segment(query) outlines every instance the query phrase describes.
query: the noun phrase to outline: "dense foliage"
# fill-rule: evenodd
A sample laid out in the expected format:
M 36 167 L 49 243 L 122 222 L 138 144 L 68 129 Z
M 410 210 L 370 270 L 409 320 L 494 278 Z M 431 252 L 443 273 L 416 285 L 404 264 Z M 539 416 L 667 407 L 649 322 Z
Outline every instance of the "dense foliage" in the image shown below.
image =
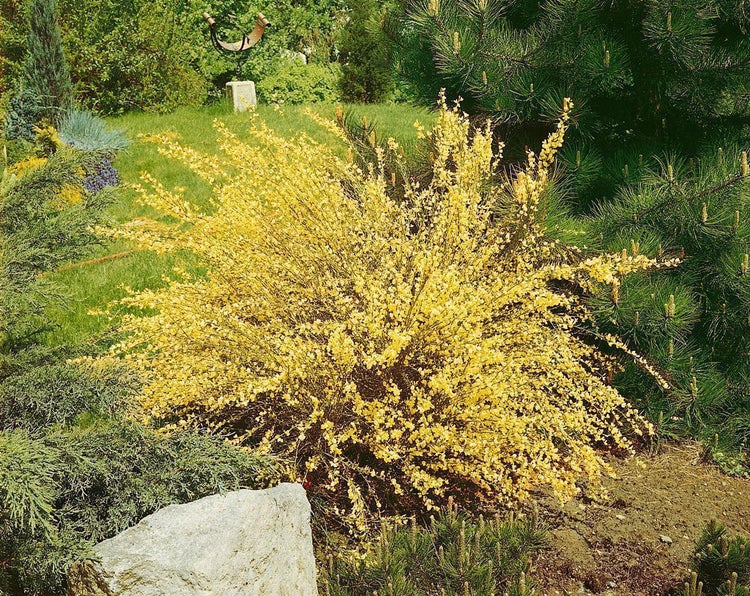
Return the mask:
M 273 24 L 261 42 L 253 49 L 238 76 L 259 82 L 268 77 L 282 77 L 290 63 L 289 52 L 304 52 L 309 62 L 324 65 L 336 59 L 335 40 L 345 8 L 344 0 L 318 0 L 311 2 L 296 0 L 276 0 L 260 3 L 243 0 L 218 0 L 207 4 L 196 0 L 159 2 L 152 0 L 136 0 L 125 3 L 108 0 L 58 0 L 58 14 L 78 99 L 87 107 L 101 113 L 120 113 L 134 109 L 165 111 L 180 105 L 202 104 L 211 94 L 223 93 L 224 84 L 235 76 L 236 62 L 231 57 L 221 56 L 212 47 L 202 13 L 207 11 L 218 19 L 222 37 L 233 41 L 252 28 L 258 11 L 262 11 Z M 0 55 L 0 90 L 9 89 L 17 79 L 28 47 L 21 35 L 28 31 L 29 0 L 0 0 Z M 321 77 L 319 70 L 304 77 Z M 234 20 L 227 19 L 229 14 L 237 15 Z
M 68 53 L 79 99 L 88 108 L 105 113 L 115 113 L 135 109 L 168 110 L 180 105 L 196 105 L 204 102 L 208 92 L 208 83 L 200 71 L 201 58 L 211 50 L 210 42 L 203 40 L 200 11 L 194 3 L 172 0 L 165 2 L 138 0 L 125 3 L 107 0 L 76 1 L 60 0 L 61 19 L 66 49 Z
M 350 526 L 362 527 L 366 510 L 406 510 L 432 506 L 455 494 L 472 502 L 517 500 L 545 483 L 562 499 L 576 493 L 576 481 L 585 474 L 594 483 L 608 468 L 593 447 L 608 444 L 629 447 L 628 432 L 641 433 L 647 426 L 602 379 L 612 362 L 578 337 L 577 330 L 585 313 L 570 287 L 589 289 L 616 283 L 623 274 L 654 266 L 654 261 L 628 252 L 586 259 L 541 235 L 549 170 L 566 128 L 562 121 L 537 156 L 530 153 L 526 170 L 500 184 L 494 180 L 496 160 L 488 127 L 473 132 L 459 111 L 443 108 L 431 137 L 434 144 L 432 178 L 425 186 L 408 178 L 400 191 L 375 168 L 364 172 L 303 136 L 287 142 L 260 124 L 250 132 L 260 147 L 246 145 L 219 125 L 220 142 L 227 158 L 206 157 L 167 138 L 157 138 L 166 153 L 182 158 L 216 188 L 217 203 L 211 215 L 194 210 L 179 190 L 171 191 L 149 178 L 144 201 L 178 220 L 179 225 L 137 223 L 116 233 L 159 252 L 188 248 L 204 259 L 208 278 L 185 278 L 162 290 L 141 292 L 123 301 L 144 311 L 125 318 L 122 329 L 131 335 L 117 348 L 147 380 L 140 400 L 145 418 L 158 425 L 186 423 L 230 434 L 257 449 L 288 455 L 314 490 L 326 495 L 329 511 L 347 515 Z M 397 156 L 400 148 L 391 140 L 389 150 Z
M 48 275 L 60 265 L 88 254 L 96 243 L 90 226 L 102 221 L 103 208 L 112 197 L 112 190 L 86 191 L 85 172 L 101 162 L 103 141 L 100 133 L 98 150 L 81 152 L 61 142 L 53 128 L 38 132 L 36 154 L 5 167 L 0 182 L 0 561 L 0 592 L 7 594 L 63 594 L 66 569 L 76 559 L 90 554 L 92 544 L 119 532 L 160 507 L 240 486 L 259 486 L 268 464 L 222 442 L 193 432 L 160 437 L 126 418 L 131 397 L 140 385 L 136 377 L 121 366 L 100 366 L 79 358 L 97 352 L 98 341 L 90 341 L 85 353 L 62 346 L 54 348 L 44 345 L 43 332 L 52 324 L 45 313 L 48 306 L 60 300 L 59 290 Z M 110 149 L 117 135 L 108 135 Z
M 522 0 L 414 1 L 405 2 L 405 13 L 393 32 L 399 47 L 400 70 L 426 102 L 432 102 L 439 89 L 445 86 L 450 97 L 462 96 L 466 110 L 492 115 L 513 133 L 507 136 L 519 147 L 538 142 L 555 119 L 561 97 L 570 96 L 578 107 L 573 115 L 578 141 L 567 149 L 567 159 L 588 174 L 588 185 L 573 185 L 588 200 L 622 181 L 621 167 L 628 161 L 632 169 L 640 152 L 647 158 L 667 148 L 696 152 L 702 144 L 726 134 L 733 136 L 750 122 L 748 86 L 750 79 L 750 16 L 733 0 L 660 0 L 645 4 L 618 0 L 607 4 L 591 0 L 553 0 L 542 2 Z
M 18 2 L 14 0 L 1 0 L 0 5 L 0 95 L 10 91 L 15 81 L 19 80 L 23 69 L 24 58 L 26 51 L 26 40 L 29 28 L 28 14 L 31 2 Z
M 340 100 L 339 83 L 340 71 L 337 64 L 305 64 L 298 61 L 290 60 L 285 66 L 263 78 L 256 85 L 259 100 L 266 103 L 281 104 L 299 104 L 321 102 L 333 103 Z
M 394 75 L 391 68 L 390 43 L 382 29 L 381 3 L 374 0 L 363 0 L 353 4 L 352 8 L 348 15 L 349 20 L 341 32 L 339 44 L 340 55 L 339 59 L 342 65 L 341 88 L 343 97 L 346 101 L 372 103 L 381 102 L 390 98 L 394 87 Z

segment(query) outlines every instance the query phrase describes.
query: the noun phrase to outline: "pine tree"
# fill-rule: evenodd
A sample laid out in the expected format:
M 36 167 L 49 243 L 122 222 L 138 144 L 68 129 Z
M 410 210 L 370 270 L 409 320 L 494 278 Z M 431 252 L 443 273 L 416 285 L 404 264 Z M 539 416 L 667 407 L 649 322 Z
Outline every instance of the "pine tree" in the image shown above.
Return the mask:
M 593 233 L 579 236 L 578 244 L 591 248 L 680 257 L 681 265 L 630 279 L 607 294 L 592 299 L 598 332 L 616 332 L 668 377 L 672 388 L 665 393 L 632 363 L 613 380 L 619 389 L 645 409 L 664 433 L 688 433 L 710 439 L 719 434 L 717 454 L 729 445 L 738 448 L 750 438 L 750 283 L 747 255 L 750 250 L 748 166 L 745 152 L 716 147 L 741 147 L 750 141 L 750 15 L 734 0 L 656 0 L 646 3 L 617 0 L 603 4 L 594 0 L 483 0 L 407 2 L 402 14 L 388 25 L 397 46 L 398 67 L 416 95 L 431 103 L 441 86 L 469 112 L 496 120 L 500 139 L 522 139 L 505 152 L 520 159 L 527 148 L 535 148 L 554 120 L 561 97 L 571 96 L 575 102 L 574 125 L 558 162 L 558 191 L 572 211 L 588 216 L 574 224 Z
M 750 123 L 750 16 L 738 0 L 656 0 L 648 3 L 619 0 L 604 3 L 597 0 L 465 0 L 457 2 L 445 0 L 407 1 L 401 18 L 392 18 L 388 28 L 397 44 L 399 70 L 417 96 L 432 104 L 442 86 L 452 98 L 462 97 L 465 111 L 490 115 L 499 122 L 501 136 L 515 143 L 516 156 L 522 158 L 524 146 L 537 146 L 555 120 L 562 97 L 571 97 L 575 103 L 574 126 L 578 139 L 567 146 L 562 160 L 571 178 L 577 204 L 589 205 L 595 198 L 613 195 L 615 187 L 622 183 L 625 163 L 632 171 L 641 153 L 647 162 L 650 156 L 667 150 L 691 154 L 727 135 L 733 136 Z
M 632 348 L 649 356 L 671 382 L 672 388 L 665 394 L 649 381 L 648 377 L 630 366 L 615 380 L 619 388 L 646 408 L 666 433 L 689 431 L 712 442 L 715 432 L 721 435 L 722 450 L 729 444 L 738 447 L 750 437 L 750 272 L 748 264 L 750 225 L 746 216 L 750 210 L 750 173 L 745 152 L 719 150 L 715 156 L 701 160 L 668 160 L 631 185 L 623 187 L 612 201 L 599 206 L 593 227 L 603 249 L 680 257 L 681 265 L 649 275 L 630 278 L 615 292 L 593 299 L 600 329 L 627 337 Z
M 57 21 L 55 10 L 55 0 L 34 0 L 30 14 L 30 28 L 28 38 L 28 51 L 24 68 L 23 84 L 24 91 L 38 97 L 45 107 L 44 116 L 55 123 L 65 111 L 73 107 L 74 99 L 73 88 L 68 67 L 62 46 L 61 34 Z

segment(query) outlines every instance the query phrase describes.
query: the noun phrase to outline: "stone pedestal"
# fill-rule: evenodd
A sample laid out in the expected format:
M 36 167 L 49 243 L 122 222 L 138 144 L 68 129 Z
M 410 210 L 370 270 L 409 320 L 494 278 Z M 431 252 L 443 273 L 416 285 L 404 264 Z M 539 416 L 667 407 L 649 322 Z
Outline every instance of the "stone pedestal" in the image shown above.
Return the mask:
M 233 81 L 226 83 L 227 97 L 232 101 L 233 107 L 235 112 L 243 112 L 250 108 L 254 108 L 257 104 L 255 85 L 253 81 Z

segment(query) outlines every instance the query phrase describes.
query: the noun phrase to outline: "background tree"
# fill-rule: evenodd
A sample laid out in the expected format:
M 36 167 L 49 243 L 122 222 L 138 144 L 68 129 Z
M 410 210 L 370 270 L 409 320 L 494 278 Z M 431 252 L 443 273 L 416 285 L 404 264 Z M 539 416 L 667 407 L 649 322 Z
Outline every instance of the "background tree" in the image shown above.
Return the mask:
M 180 105 L 196 105 L 224 94 L 224 84 L 235 75 L 236 64 L 233 59 L 218 54 L 211 45 L 207 27 L 201 16 L 205 10 L 225 23 L 229 14 L 237 15 L 232 23 L 228 23 L 227 35 L 252 29 L 257 12 L 262 11 L 274 25 L 254 49 L 239 76 L 259 82 L 275 77 L 283 79 L 295 64 L 289 52 L 303 52 L 310 63 L 327 66 L 338 59 L 337 40 L 347 6 L 347 0 L 269 0 L 262 2 L 247 0 L 180 1 L 134 0 L 124 3 L 113 0 L 58 0 L 63 43 L 69 62 L 78 102 L 99 113 L 122 113 L 129 110 L 168 111 Z M 0 90 L 11 88 L 17 80 L 26 54 L 25 38 L 29 28 L 27 17 L 32 0 L 0 0 Z M 302 87 L 318 89 L 326 87 L 339 74 L 335 69 L 318 67 L 299 74 L 308 83 Z M 311 100 L 316 99 L 316 92 L 309 95 Z
M 101 113 L 120 113 L 134 109 L 156 111 L 165 111 L 180 105 L 198 105 L 204 102 L 208 94 L 211 79 L 203 76 L 205 69 L 214 65 L 213 50 L 201 17 L 202 9 L 193 2 L 181 2 L 174 0 L 158 3 L 147 0 L 136 0 L 124 3 L 111 0 L 82 1 L 60 0 L 64 43 L 72 65 L 72 76 L 76 82 L 79 101 L 88 108 Z
M 339 47 L 340 54 L 339 59 L 342 65 L 341 87 L 344 99 L 348 101 L 373 103 L 383 101 L 389 97 L 395 85 L 390 62 L 390 45 L 382 30 L 380 3 L 375 0 L 363 0 L 359 2 L 353 2 L 349 15 L 349 21 L 341 32 Z
M 62 45 L 62 40 L 55 10 L 55 0 L 34 0 L 30 10 L 30 27 L 27 44 L 28 50 L 26 56 L 22 81 L 23 90 L 39 98 L 44 108 L 43 115 L 51 121 L 56 122 L 65 111 L 73 107 L 74 101 L 73 88 L 68 67 Z
M 29 28 L 28 23 L 28 13 L 29 5 L 28 1 L 20 2 L 16 0 L 0 0 L 0 95 L 12 90 L 13 81 L 17 80 L 22 72 L 26 45 L 26 39 Z

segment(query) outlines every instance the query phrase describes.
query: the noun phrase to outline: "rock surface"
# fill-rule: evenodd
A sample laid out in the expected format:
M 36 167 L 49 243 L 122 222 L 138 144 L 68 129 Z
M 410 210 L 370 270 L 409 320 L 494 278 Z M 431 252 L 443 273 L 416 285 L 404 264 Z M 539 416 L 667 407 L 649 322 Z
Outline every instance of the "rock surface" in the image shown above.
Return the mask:
M 137 596 L 190 595 L 306 596 L 317 594 L 315 566 L 310 525 L 310 505 L 300 484 L 282 484 L 274 488 L 260 491 L 242 490 L 222 495 L 210 496 L 188 504 L 169 506 L 143 519 L 139 524 L 95 546 L 96 560 L 79 561 L 68 574 L 68 596 L 119 595 Z

